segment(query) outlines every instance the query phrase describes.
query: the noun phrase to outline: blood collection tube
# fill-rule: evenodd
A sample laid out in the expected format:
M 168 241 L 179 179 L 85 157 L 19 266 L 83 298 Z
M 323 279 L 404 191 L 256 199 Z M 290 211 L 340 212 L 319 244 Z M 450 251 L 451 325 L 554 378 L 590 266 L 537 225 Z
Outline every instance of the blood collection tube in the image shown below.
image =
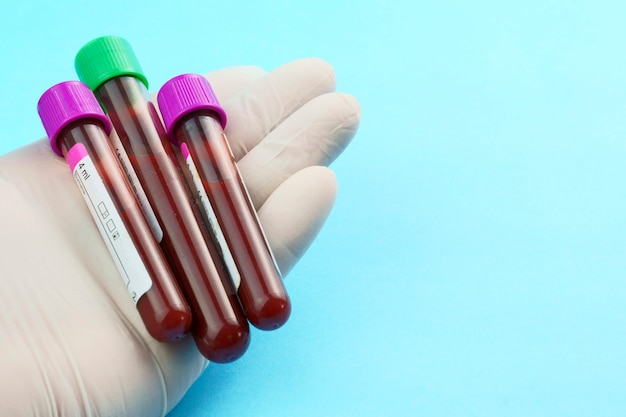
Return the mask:
M 157 98 L 166 129 L 173 143 L 181 147 L 181 151 L 188 161 L 189 170 L 197 169 L 190 177 L 200 177 L 200 183 L 196 182 L 200 194 L 205 192 L 210 204 L 206 213 L 208 218 L 212 207 L 239 272 L 241 281 L 238 290 L 238 295 L 248 320 L 255 326 L 264 330 L 276 329 L 284 324 L 290 315 L 291 305 L 283 284 L 282 279 L 246 188 L 240 174 L 223 130 L 226 124 L 226 114 L 220 105 L 209 83 L 204 77 L 194 74 L 184 74 L 167 81 L 158 93 Z
M 107 113 L 142 185 L 163 231 L 162 246 L 192 310 L 193 320 L 191 332 L 200 352 L 211 361 L 226 363 L 239 358 L 248 347 L 250 334 L 249 327 L 229 276 L 219 257 L 219 252 L 204 232 L 198 221 L 188 190 L 176 163 L 176 155 L 166 135 L 156 109 L 149 97 L 147 90 L 147 80 L 129 43 L 121 37 L 105 36 L 94 40 L 82 47 L 75 59 L 75 66 L 80 79 L 92 89 Z
M 108 141 L 108 135 L 111 131 L 111 124 L 93 94 L 86 85 L 77 81 L 69 81 L 52 86 L 41 97 L 38 103 L 38 113 L 49 137 L 52 150 L 66 159 L 91 213 L 149 333 L 158 341 L 172 341 L 180 339 L 190 330 L 192 317 L 190 309 L 177 285 L 169 265 L 146 220 L 130 185 Z

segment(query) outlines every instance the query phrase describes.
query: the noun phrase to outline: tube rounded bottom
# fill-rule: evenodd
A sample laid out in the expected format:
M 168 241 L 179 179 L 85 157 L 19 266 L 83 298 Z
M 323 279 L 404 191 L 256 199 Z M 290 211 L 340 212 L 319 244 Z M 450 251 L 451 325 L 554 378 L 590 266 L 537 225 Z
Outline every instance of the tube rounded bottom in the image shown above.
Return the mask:
M 211 335 L 209 330 L 205 328 L 205 331 L 194 331 L 194 338 L 199 351 L 208 359 L 213 362 L 222 363 L 227 363 L 232 362 L 240 358 L 245 352 L 249 346 L 250 338 L 249 326 L 244 321 L 245 325 L 234 323 L 225 324 L 215 335 Z
M 291 304 L 289 298 L 285 296 L 286 297 L 269 297 L 258 307 L 254 309 L 244 309 L 250 323 L 261 330 L 275 330 L 285 324 L 289 317 L 291 312 Z
M 159 310 L 155 310 L 151 304 L 147 294 L 140 298 L 137 304 L 137 308 L 141 316 L 148 331 L 152 337 L 161 342 L 171 342 L 179 340 L 185 337 L 190 330 L 192 322 L 191 311 L 188 306 L 183 304 L 166 308 Z

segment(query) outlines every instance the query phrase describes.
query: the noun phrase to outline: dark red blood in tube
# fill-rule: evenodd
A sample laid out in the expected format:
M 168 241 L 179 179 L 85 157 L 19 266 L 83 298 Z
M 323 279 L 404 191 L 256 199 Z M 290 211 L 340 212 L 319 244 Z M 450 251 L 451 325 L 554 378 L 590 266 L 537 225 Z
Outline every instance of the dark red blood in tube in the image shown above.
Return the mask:
M 190 200 L 189 192 L 175 163 L 176 158 L 154 106 L 149 99 L 146 87 L 140 80 L 132 76 L 118 76 L 105 82 L 94 91 L 106 110 L 119 136 L 163 230 L 162 247 L 190 305 L 193 313 L 192 334 L 201 353 L 213 362 L 230 362 L 240 357 L 245 351 L 249 343 L 249 327 L 229 278 L 217 257 L 217 250 L 202 231 Z
M 283 325 L 287 320 L 291 311 L 290 301 L 257 217 L 256 213 L 240 175 L 221 126 L 213 112 L 206 110 L 197 110 L 186 115 L 174 126 L 174 134 L 179 144 L 185 144 L 196 167 L 241 277 L 238 295 L 248 320 L 255 326 L 264 330 L 273 330 Z
M 95 165 L 116 208 L 126 227 L 137 250 L 152 280 L 152 287 L 138 299 L 136 306 L 149 333 L 158 341 L 173 341 L 181 339 L 190 329 L 192 319 L 190 310 L 177 285 L 167 261 L 155 239 L 129 183 L 108 141 L 108 137 L 96 121 L 83 119 L 69 124 L 58 136 L 59 145 L 64 155 L 76 144 L 84 145 L 88 154 Z

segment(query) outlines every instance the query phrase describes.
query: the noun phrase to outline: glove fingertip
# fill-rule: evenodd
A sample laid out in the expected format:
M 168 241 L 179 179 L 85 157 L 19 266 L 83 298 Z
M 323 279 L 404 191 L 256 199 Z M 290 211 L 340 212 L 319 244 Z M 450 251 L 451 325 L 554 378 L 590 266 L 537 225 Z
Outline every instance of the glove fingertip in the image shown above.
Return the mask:
M 337 193 L 337 183 L 335 175 L 331 169 L 321 166 L 312 166 L 295 173 L 276 189 L 260 209 L 258 214 L 269 243 L 283 276 L 287 274 L 304 254 L 320 231 L 329 215 L 334 205 Z

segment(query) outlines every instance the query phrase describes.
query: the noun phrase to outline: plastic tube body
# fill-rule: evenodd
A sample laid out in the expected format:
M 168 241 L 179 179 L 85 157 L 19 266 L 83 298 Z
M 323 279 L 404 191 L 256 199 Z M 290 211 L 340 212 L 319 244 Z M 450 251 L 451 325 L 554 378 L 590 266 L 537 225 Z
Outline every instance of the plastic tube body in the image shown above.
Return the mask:
M 240 357 L 245 351 L 249 343 L 249 327 L 229 278 L 219 259 L 217 250 L 202 231 L 192 207 L 188 191 L 176 166 L 173 150 L 167 139 L 154 105 L 150 102 L 146 88 L 140 80 L 131 76 L 119 76 L 109 80 L 96 89 L 95 93 L 106 110 L 130 159 L 132 165 L 142 184 L 163 231 L 162 247 L 179 281 L 193 312 L 192 332 L 198 348 L 205 357 L 216 362 L 230 362 Z
M 191 311 L 177 285 L 171 270 L 146 220 L 130 185 L 118 162 L 116 157 L 108 142 L 108 137 L 97 122 L 83 119 L 69 124 L 61 133 L 58 140 L 63 154 L 67 159 L 70 152 L 76 152 L 77 146 L 82 145 L 98 173 L 82 171 L 82 176 L 99 175 L 109 196 L 127 231 L 152 281 L 151 287 L 135 301 L 137 308 L 149 333 L 158 341 L 173 341 L 181 339 L 191 328 Z M 100 211 L 113 209 L 102 204 Z M 105 218 L 112 217 L 103 211 Z
M 249 196 L 237 167 L 223 130 L 213 111 L 201 109 L 190 113 L 179 121 L 175 126 L 173 132 L 184 153 L 188 151 L 195 165 L 211 205 L 241 277 L 238 295 L 248 320 L 255 326 L 264 330 L 276 329 L 284 324 L 290 315 L 291 305 L 279 272 Z

